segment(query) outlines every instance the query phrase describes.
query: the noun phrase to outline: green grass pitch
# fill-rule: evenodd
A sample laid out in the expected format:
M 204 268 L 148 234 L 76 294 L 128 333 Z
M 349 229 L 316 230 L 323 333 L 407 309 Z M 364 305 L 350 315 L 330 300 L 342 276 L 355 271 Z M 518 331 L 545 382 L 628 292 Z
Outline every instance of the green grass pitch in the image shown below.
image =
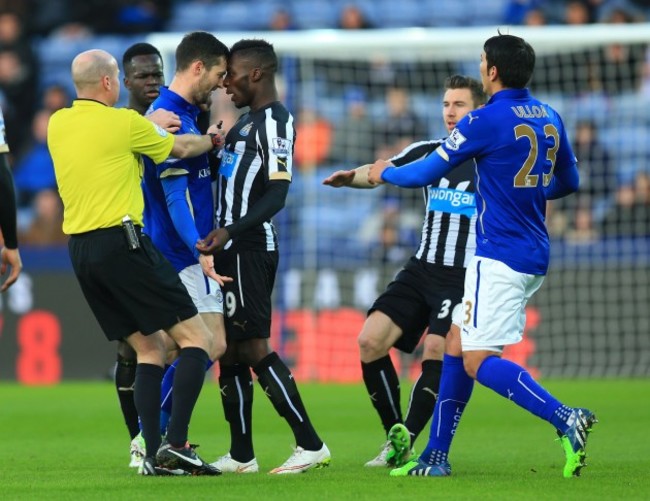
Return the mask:
M 127 467 L 129 439 L 118 408 L 114 387 L 108 382 L 68 383 L 53 387 L 26 387 L 0 383 L 0 498 L 50 500 L 125 499 L 310 500 L 315 499 L 394 500 L 432 499 L 650 499 L 650 441 L 648 437 L 650 380 L 546 381 L 548 389 L 567 404 L 593 408 L 599 419 L 588 445 L 588 465 L 580 478 L 562 479 L 563 453 L 551 427 L 495 394 L 477 385 L 451 452 L 452 478 L 390 478 L 387 470 L 363 468 L 363 463 L 375 455 L 383 441 L 381 426 L 362 385 L 300 385 L 303 398 L 317 429 L 333 454 L 331 467 L 299 475 L 273 476 L 265 473 L 282 462 L 291 454 L 292 434 L 257 386 L 253 423 L 257 457 L 262 471 L 256 475 L 224 475 L 220 477 L 167 478 L 140 477 Z M 208 381 L 199 400 L 190 431 L 190 439 L 202 445 L 197 452 L 209 462 L 228 450 L 229 438 L 216 383 Z M 415 445 L 420 451 L 426 442 L 428 427 Z M 408 397 L 408 384 L 402 386 L 403 401 Z

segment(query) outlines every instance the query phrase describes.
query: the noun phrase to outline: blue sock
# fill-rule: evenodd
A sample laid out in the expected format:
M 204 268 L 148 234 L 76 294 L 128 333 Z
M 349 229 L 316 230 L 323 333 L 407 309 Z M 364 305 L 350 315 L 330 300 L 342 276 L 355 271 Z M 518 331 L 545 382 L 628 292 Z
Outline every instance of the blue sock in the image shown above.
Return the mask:
M 161 389 L 161 400 L 160 423 L 160 427 L 161 435 L 165 436 L 171 415 L 172 403 L 172 391 L 174 376 L 178 362 L 177 358 L 171 365 L 167 366 L 163 379 Z M 211 368 L 214 362 L 213 363 L 210 359 L 206 365 L 206 372 Z
M 438 464 L 446 461 L 451 444 L 462 415 L 472 393 L 474 382 L 472 378 L 467 375 L 464 369 L 462 357 L 457 357 L 445 354 L 443 362 L 439 393 L 432 419 L 428 443 L 419 458 L 430 464 Z
M 171 415 L 172 401 L 172 391 L 174 376 L 178 362 L 177 358 L 171 365 L 167 366 L 163 378 L 161 388 L 161 400 L 160 423 L 160 429 L 161 435 L 165 435 Z
M 478 370 L 477 379 L 480 383 L 508 399 L 537 416 L 551 423 L 563 432 L 566 427 L 563 423 L 561 408 L 564 406 L 530 376 L 524 368 L 510 361 L 502 359 L 496 356 L 492 356 L 485 359 Z

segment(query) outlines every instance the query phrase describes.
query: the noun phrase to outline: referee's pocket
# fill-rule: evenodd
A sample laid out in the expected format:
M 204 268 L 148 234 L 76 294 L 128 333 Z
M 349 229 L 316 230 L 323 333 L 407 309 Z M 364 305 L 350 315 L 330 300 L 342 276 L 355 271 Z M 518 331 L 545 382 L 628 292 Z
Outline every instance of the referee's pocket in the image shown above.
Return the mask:
M 150 239 L 144 234 L 140 236 L 141 247 L 140 248 L 142 257 L 150 264 L 155 265 L 159 264 L 160 258 L 160 254 L 154 246 Z

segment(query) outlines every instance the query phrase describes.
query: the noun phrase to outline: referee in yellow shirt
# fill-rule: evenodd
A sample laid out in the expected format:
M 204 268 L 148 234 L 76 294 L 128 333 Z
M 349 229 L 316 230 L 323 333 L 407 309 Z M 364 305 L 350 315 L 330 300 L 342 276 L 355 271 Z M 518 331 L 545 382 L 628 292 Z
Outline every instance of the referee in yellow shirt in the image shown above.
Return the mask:
M 144 202 L 140 184 L 142 173 L 141 155 L 147 155 L 158 164 L 171 155 L 180 158 L 192 157 L 209 151 L 217 144 L 218 136 L 172 135 L 132 110 L 114 108 L 120 93 L 119 69 L 116 61 L 108 52 L 92 50 L 79 54 L 72 62 L 72 77 L 77 96 L 71 107 L 59 110 L 51 117 L 48 130 L 48 146 L 52 156 L 59 190 L 64 206 L 63 232 L 70 235 L 69 248 L 72 264 L 84 295 L 107 338 L 111 340 L 124 339 L 136 350 L 138 362 L 135 383 L 135 404 L 141 420 L 146 444 L 146 457 L 140 470 L 143 475 L 195 474 L 218 475 L 220 471 L 201 460 L 187 442 L 188 427 L 193 409 L 203 384 L 206 364 L 214 353 L 222 353 L 226 346 L 217 346 L 174 269 L 141 231 Z M 162 445 L 159 430 L 160 392 L 166 353 L 163 328 L 180 347 L 180 359 L 174 379 L 172 416 L 166 440 Z

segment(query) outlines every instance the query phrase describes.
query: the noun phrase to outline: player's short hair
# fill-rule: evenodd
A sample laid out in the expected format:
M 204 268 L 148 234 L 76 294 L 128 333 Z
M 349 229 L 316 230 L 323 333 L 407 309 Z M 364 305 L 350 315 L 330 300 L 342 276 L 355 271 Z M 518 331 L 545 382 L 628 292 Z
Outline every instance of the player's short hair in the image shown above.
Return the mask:
M 519 37 L 507 34 L 500 34 L 490 38 L 485 42 L 484 47 L 488 69 L 493 66 L 497 68 L 498 76 L 503 86 L 507 88 L 524 88 L 529 82 L 532 76 L 535 64 L 535 52 L 531 45 L 523 39 Z
M 208 70 L 220 62 L 221 58 L 227 59 L 230 51 L 226 45 L 211 34 L 203 31 L 197 31 L 186 34 L 181 41 L 176 50 L 175 56 L 176 60 L 176 72 L 186 70 L 194 61 L 201 61 Z
M 143 43 L 137 43 L 129 47 L 124 53 L 122 59 L 122 64 L 125 74 L 128 68 L 134 57 L 139 56 L 154 55 L 159 56 L 162 62 L 162 55 L 157 48 L 151 44 L 142 42 Z
M 278 60 L 273 45 L 265 40 L 259 39 L 242 39 L 234 44 L 230 49 L 230 53 L 231 57 L 235 55 L 249 59 L 256 66 L 274 73 L 278 70 Z
M 487 95 L 484 90 L 481 82 L 473 78 L 463 75 L 456 74 L 449 77 L 445 80 L 444 86 L 445 90 L 454 89 L 469 89 L 471 93 L 473 102 L 476 108 L 477 107 L 484 104 L 487 102 Z

